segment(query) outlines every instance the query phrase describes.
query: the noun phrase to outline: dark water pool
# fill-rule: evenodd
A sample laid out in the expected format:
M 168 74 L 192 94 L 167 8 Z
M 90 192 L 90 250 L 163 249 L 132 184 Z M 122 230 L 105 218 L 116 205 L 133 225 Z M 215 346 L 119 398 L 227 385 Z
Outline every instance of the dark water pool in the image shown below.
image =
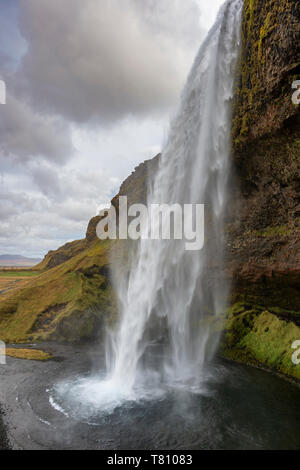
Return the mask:
M 95 364 L 100 365 L 102 361 L 101 355 L 82 347 L 77 349 L 56 347 L 56 352 L 64 357 L 60 362 L 37 363 L 8 358 L 8 364 L 0 368 L 0 378 L 1 382 L 0 399 L 6 410 L 6 421 L 9 437 L 14 448 L 37 449 L 158 449 L 162 450 L 193 449 L 300 449 L 300 390 L 292 385 L 262 371 L 229 363 L 219 363 L 214 366 L 214 378 L 207 383 L 203 393 L 192 393 L 183 389 L 170 389 L 156 398 L 127 403 L 114 409 L 111 413 L 105 414 L 98 410 L 89 413 L 88 418 L 68 403 L 56 397 L 53 388 L 57 384 L 95 371 Z

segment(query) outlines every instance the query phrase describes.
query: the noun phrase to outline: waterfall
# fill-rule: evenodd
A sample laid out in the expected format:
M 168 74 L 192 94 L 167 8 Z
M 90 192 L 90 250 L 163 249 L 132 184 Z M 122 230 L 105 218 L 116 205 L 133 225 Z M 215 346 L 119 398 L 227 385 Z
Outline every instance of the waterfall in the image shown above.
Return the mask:
M 185 240 L 140 240 L 127 282 L 118 282 L 116 286 L 120 304 L 120 320 L 117 330 L 111 334 L 107 351 L 108 363 L 108 381 L 116 388 L 120 388 L 130 397 L 138 385 L 146 381 L 148 388 L 155 383 L 165 382 L 198 386 L 206 365 L 214 353 L 218 340 L 216 321 L 218 314 L 224 310 L 229 286 L 223 275 L 224 239 L 224 212 L 227 201 L 231 146 L 231 113 L 234 90 L 236 67 L 239 55 L 242 0 L 229 0 L 221 8 L 217 20 L 200 49 L 183 91 L 178 113 L 171 123 L 168 139 L 162 153 L 157 174 L 149 181 L 147 205 L 154 203 L 180 204 L 193 203 L 205 203 L 205 245 L 202 251 L 189 252 L 185 250 Z M 161 339 L 161 357 L 153 364 L 147 357 L 152 345 Z

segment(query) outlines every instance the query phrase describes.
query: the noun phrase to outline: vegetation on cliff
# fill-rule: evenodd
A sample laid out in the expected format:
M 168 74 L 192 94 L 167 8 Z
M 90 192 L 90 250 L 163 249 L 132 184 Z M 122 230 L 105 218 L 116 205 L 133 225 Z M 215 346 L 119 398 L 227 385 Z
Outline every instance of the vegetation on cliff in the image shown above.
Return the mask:
M 300 45 L 299 41 L 300 29 L 300 6 L 298 0 L 245 0 L 242 28 L 242 57 L 238 88 L 236 95 L 236 106 L 233 129 L 234 144 L 238 146 L 281 128 L 286 120 L 298 113 L 298 109 L 292 102 L 291 98 L 293 81 L 300 78 Z
M 54 339 L 60 341 L 76 341 L 91 337 L 97 332 L 99 323 L 107 316 L 111 317 L 114 304 L 114 298 L 111 286 L 108 281 L 109 247 L 109 242 L 102 242 L 95 240 L 88 248 L 63 263 L 48 270 L 42 271 L 22 288 L 17 288 L 3 295 L 0 305 L 0 320 L 1 338 L 7 342 L 22 342 Z
M 300 147 L 299 142 L 300 108 L 292 103 L 292 82 L 300 78 L 300 2 L 293 0 L 276 1 L 272 0 L 245 0 L 243 17 L 241 61 L 233 121 L 234 164 L 239 188 L 235 190 L 231 208 L 238 217 L 228 223 L 228 268 L 234 281 L 232 301 L 234 305 L 228 319 L 225 354 L 229 357 L 245 362 L 264 366 L 296 378 L 300 378 L 300 367 L 292 363 L 292 343 L 300 338 L 300 199 Z
M 226 328 L 226 341 L 223 353 L 225 357 L 256 366 L 269 368 L 274 372 L 283 374 L 296 379 L 300 381 L 300 364 L 295 364 L 292 360 L 292 355 L 294 351 L 292 348 L 293 343 L 300 338 L 300 312 L 294 312 L 283 309 L 274 308 L 269 311 L 262 306 L 256 305 L 252 303 L 242 302 L 238 302 L 231 307 Z M 296 324 L 295 319 L 299 316 Z

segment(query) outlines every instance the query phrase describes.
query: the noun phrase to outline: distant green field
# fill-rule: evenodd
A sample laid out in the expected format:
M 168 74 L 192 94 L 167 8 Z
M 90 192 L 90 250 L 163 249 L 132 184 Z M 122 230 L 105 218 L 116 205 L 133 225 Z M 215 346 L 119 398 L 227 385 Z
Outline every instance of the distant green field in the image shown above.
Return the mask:
M 9 270 L 1 270 L 0 268 L 0 277 L 31 277 L 40 274 L 40 272 L 38 271 L 25 271 Z

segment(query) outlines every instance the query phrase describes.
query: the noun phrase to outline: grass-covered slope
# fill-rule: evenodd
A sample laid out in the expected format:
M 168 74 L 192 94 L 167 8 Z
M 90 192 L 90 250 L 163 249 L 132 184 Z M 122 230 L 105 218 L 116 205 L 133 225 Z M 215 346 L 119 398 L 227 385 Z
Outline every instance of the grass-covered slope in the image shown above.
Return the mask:
M 46 271 L 42 271 L 23 287 L 14 289 L 3 295 L 0 304 L 0 325 L 1 339 L 7 342 L 22 342 L 54 339 L 60 341 L 76 341 L 91 337 L 98 331 L 97 327 L 105 318 L 113 316 L 114 306 L 114 299 L 111 286 L 108 278 L 109 254 L 109 242 L 95 240 L 88 248 L 61 264 Z

